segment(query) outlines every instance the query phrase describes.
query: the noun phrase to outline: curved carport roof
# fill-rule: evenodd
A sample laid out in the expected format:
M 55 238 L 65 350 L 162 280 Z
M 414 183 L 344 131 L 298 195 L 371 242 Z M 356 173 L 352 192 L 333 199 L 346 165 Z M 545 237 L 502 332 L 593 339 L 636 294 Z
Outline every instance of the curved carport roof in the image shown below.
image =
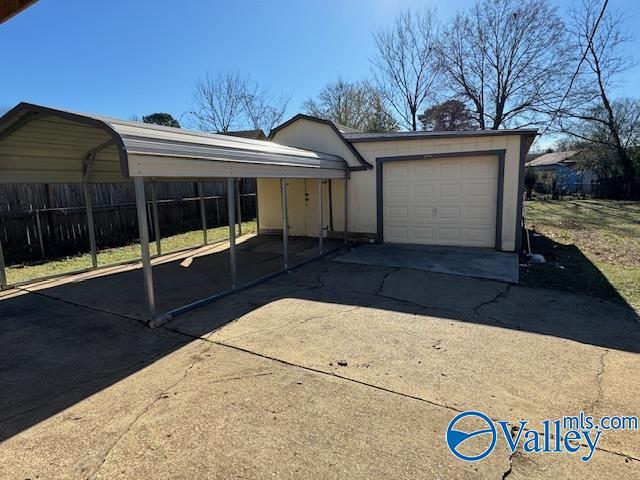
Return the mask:
M 288 147 L 269 142 L 186 130 L 67 111 L 21 102 L 0 119 L 0 183 L 52 183 L 97 182 L 122 182 L 132 177 L 148 177 L 177 180 L 204 178 L 244 177 L 301 178 L 344 178 L 348 176 L 347 164 L 341 157 L 297 148 Z

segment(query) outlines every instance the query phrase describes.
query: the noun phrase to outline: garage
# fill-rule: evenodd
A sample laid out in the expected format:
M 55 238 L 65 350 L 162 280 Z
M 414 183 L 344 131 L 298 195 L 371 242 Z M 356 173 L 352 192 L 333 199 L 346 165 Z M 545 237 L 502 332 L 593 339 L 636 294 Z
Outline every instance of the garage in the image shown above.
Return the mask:
M 384 242 L 433 245 L 494 247 L 498 236 L 496 232 L 498 205 L 500 160 L 499 155 L 466 155 L 461 156 L 436 156 L 424 159 L 405 160 L 401 157 L 381 159 L 382 207 L 382 238 Z
M 349 238 L 355 242 L 460 248 L 483 248 L 503 252 L 516 252 L 521 248 L 522 230 L 521 226 L 524 183 L 525 157 L 537 133 L 536 129 L 515 129 L 459 131 L 381 132 L 357 132 L 325 120 L 300 114 L 272 130 L 269 139 L 279 144 L 337 155 L 344 159 L 351 174 L 347 197 Z M 258 181 L 258 200 L 262 208 L 259 213 L 261 229 L 278 229 L 277 215 L 269 214 L 268 204 L 276 208 L 279 197 L 275 188 L 268 188 L 266 178 Z M 340 210 L 344 193 L 340 180 L 334 180 L 333 188 L 326 191 L 326 204 L 332 211 L 327 218 L 326 225 L 336 224 L 335 229 L 340 230 L 343 224 Z M 318 232 L 310 229 L 305 235 L 313 236 Z

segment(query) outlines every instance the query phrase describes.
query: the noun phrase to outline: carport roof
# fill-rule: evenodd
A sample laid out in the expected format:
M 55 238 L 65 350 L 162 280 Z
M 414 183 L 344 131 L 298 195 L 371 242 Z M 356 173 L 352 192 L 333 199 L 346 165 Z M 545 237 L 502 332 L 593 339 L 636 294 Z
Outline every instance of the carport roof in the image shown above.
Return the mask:
M 348 175 L 346 162 L 340 157 L 313 151 L 279 145 L 268 141 L 262 141 L 160 126 L 62 110 L 21 102 L 0 119 L 0 183 L 119 182 L 138 176 L 166 179 L 240 177 L 343 178 Z

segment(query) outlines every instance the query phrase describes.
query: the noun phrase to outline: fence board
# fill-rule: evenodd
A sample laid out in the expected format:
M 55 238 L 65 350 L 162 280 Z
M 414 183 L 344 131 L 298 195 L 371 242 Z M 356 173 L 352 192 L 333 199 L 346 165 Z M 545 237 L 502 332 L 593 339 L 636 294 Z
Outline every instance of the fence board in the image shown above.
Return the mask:
M 58 258 L 90 251 L 86 213 L 81 184 L 0 184 L 0 236 L 7 265 Z M 134 189 L 132 184 L 93 184 L 92 196 L 97 245 L 99 249 L 126 245 L 138 240 L 138 232 Z M 194 182 L 156 183 L 160 229 L 163 237 L 201 228 L 197 187 Z M 208 228 L 227 225 L 226 181 L 203 182 Z M 254 179 L 242 179 L 241 186 L 243 219 L 256 218 L 256 183 Z M 151 238 L 155 238 L 153 223 L 149 218 Z M 147 200 L 151 199 L 149 186 L 147 186 Z

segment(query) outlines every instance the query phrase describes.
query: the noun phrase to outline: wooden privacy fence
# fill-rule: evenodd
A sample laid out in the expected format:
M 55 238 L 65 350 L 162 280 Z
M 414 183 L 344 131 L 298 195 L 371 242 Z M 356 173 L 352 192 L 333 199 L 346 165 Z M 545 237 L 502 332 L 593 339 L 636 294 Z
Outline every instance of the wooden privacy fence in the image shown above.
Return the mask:
M 0 186 L 0 237 L 7 265 L 58 258 L 90 251 L 85 203 L 81 184 L 7 184 Z M 122 184 L 92 184 L 92 199 L 97 247 L 101 249 L 126 245 L 137 241 L 139 237 L 134 188 L 132 183 Z M 202 229 L 198 183 L 191 182 L 155 183 L 161 237 Z M 227 210 L 226 183 L 222 181 L 202 182 L 207 228 L 228 225 Z M 254 179 L 243 179 L 240 183 L 241 212 L 243 220 L 256 218 L 256 185 Z M 151 238 L 155 239 L 151 209 L 151 184 L 146 184 L 146 193 L 148 222 Z

